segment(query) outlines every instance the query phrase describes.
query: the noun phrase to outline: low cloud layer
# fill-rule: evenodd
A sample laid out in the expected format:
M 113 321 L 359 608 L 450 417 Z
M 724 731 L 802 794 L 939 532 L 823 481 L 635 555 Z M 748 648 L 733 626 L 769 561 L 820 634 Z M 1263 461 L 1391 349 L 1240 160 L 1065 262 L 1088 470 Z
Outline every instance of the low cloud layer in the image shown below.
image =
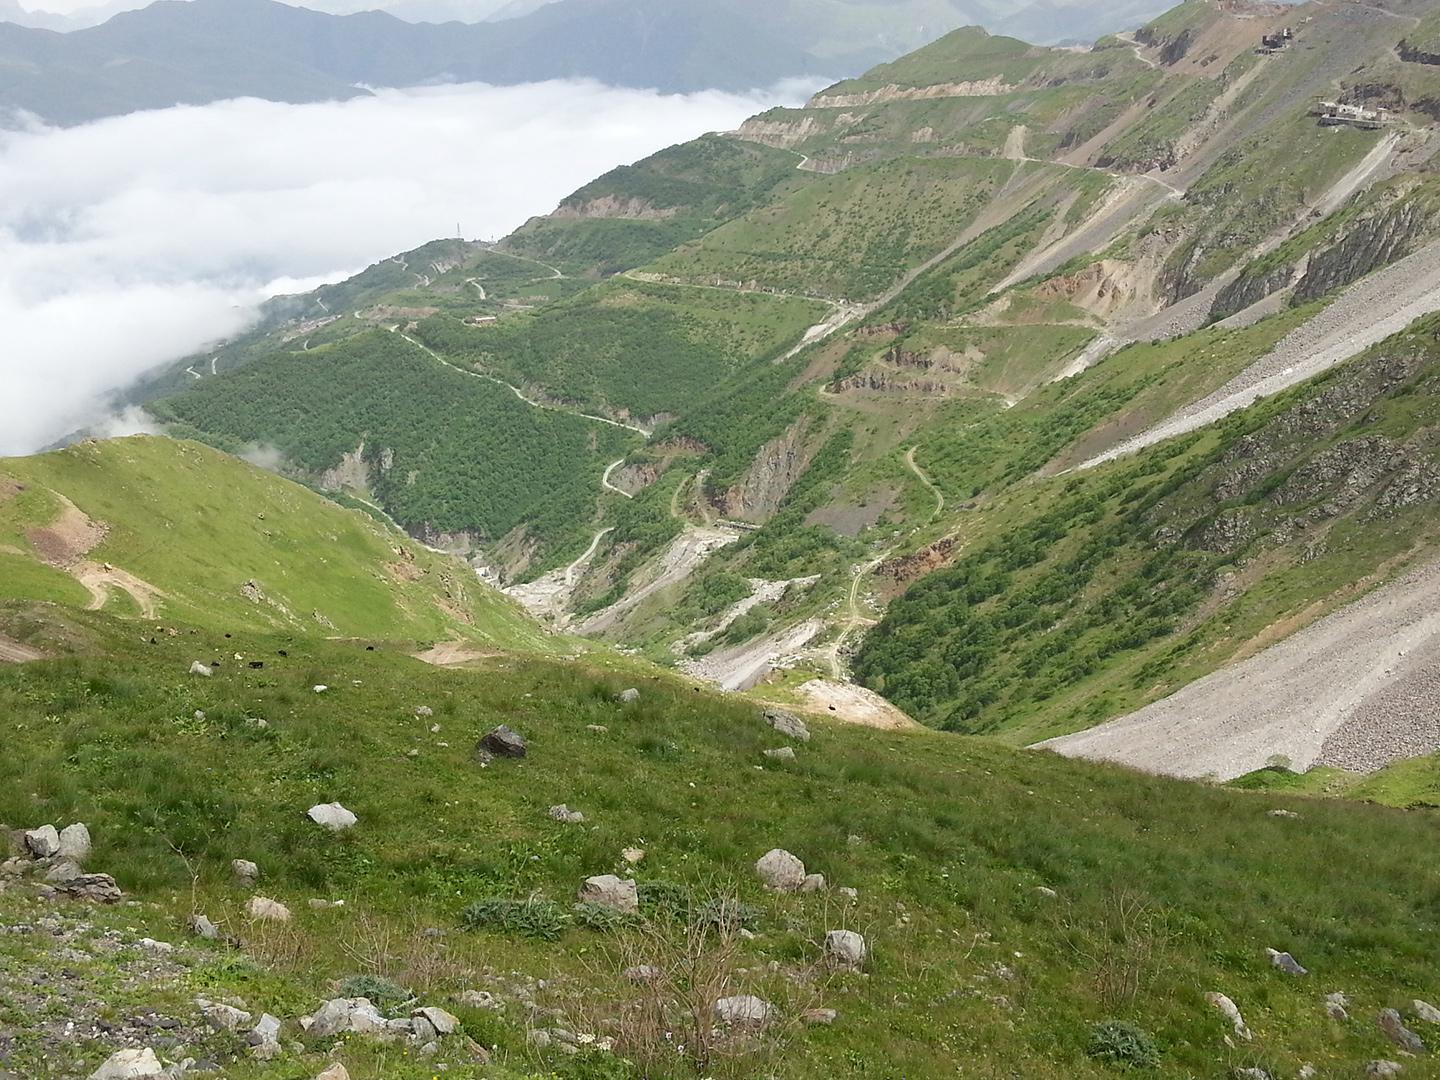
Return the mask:
M 469 238 L 498 238 L 605 170 L 706 131 L 731 128 L 760 108 L 800 97 L 800 87 L 747 96 L 707 93 L 671 97 L 579 81 L 501 88 L 473 85 L 394 91 L 346 103 L 294 106 L 248 100 L 135 114 L 72 129 L 0 132 L 0 456 L 30 452 L 102 414 L 107 396 L 143 372 L 244 328 L 257 303 L 269 295 L 338 279 L 379 259 L 461 229 Z

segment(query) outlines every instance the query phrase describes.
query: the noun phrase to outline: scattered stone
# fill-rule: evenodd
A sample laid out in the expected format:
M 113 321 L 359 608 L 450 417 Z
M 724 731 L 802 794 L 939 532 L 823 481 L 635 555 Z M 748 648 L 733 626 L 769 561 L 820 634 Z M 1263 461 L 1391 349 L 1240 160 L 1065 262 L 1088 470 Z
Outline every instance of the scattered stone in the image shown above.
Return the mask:
M 423 1019 L 429 1023 L 436 1033 L 443 1036 L 453 1034 L 460 1029 L 460 1019 L 442 1008 L 430 1006 L 417 1009 L 412 1013 L 412 1018 Z
M 1271 948 L 1267 948 L 1266 953 L 1274 967 L 1287 974 L 1294 976 L 1300 976 L 1308 974 L 1308 970 L 1298 963 L 1289 952 L 1281 952 Z
M 488 1009 L 498 1010 L 503 1008 L 503 1003 L 490 992 L 477 990 L 467 990 L 457 997 L 458 1003 L 467 1008 Z
M 249 727 L 256 730 L 265 730 L 269 728 L 269 722 L 263 718 L 247 718 L 245 724 Z
M 314 693 L 319 694 L 326 693 L 329 689 L 328 685 L 318 684 L 312 688 Z
M 481 738 L 476 749 L 491 756 L 519 759 L 527 755 L 528 749 L 526 740 L 507 726 L 502 724 L 493 729 Z
M 1403 1071 L 1400 1063 L 1388 1060 L 1375 1060 L 1367 1063 L 1365 1067 L 1365 1073 L 1366 1077 L 1385 1078 L 1396 1077 Z
M 281 1028 L 281 1020 L 268 1013 L 264 1013 L 253 1030 L 246 1035 L 246 1041 L 253 1049 L 256 1057 L 266 1061 L 279 1053 L 279 1035 Z
M 45 876 L 45 881 L 53 883 L 62 883 L 72 881 L 83 875 L 83 870 L 77 863 L 71 860 L 62 858 L 49 869 Z
M 793 763 L 797 761 L 797 757 L 793 748 L 787 746 L 782 748 L 768 749 L 762 751 L 765 757 L 773 760 Z
M 252 1021 L 252 1014 L 243 1010 L 224 1004 L 212 1004 L 202 1009 L 202 1015 L 209 1024 L 217 1031 L 238 1031 Z
M 663 972 L 658 966 L 646 964 L 629 967 L 623 972 L 623 976 L 629 981 L 637 983 L 645 983 L 659 981 L 663 976 Z
M 832 930 L 827 932 L 825 939 L 824 950 L 827 961 L 836 967 L 852 970 L 857 970 L 863 966 L 867 953 L 865 938 L 857 932 L 846 930 Z
M 762 715 L 765 722 L 779 733 L 789 738 L 802 742 L 808 742 L 810 738 L 810 733 L 804 722 L 795 714 L 779 709 L 771 708 L 765 710 Z
M 579 891 L 579 901 L 586 903 L 591 903 L 610 908 L 628 914 L 637 914 L 639 909 L 636 882 L 632 879 L 622 879 L 614 875 L 601 875 L 588 878 Z
M 377 1034 L 388 1030 L 387 1022 L 370 1000 L 363 998 L 339 998 L 326 1001 L 307 1021 L 301 1021 L 309 1036 L 317 1039 L 333 1037 L 344 1033 Z
M 314 1080 L 350 1080 L 350 1076 L 345 1066 L 340 1063 L 335 1063 L 316 1076 Z
M 1204 999 L 1219 1011 L 1226 1020 L 1230 1022 L 1236 1035 L 1248 1041 L 1252 1035 L 1244 1022 L 1241 1014 L 1234 1002 L 1228 996 L 1218 992 L 1207 992 Z
M 163 1075 L 163 1069 L 153 1049 L 145 1048 L 120 1050 L 113 1054 L 89 1076 L 89 1080 L 155 1080 Z
M 1349 1020 L 1348 1009 L 1349 1001 L 1343 992 L 1336 991 L 1325 996 L 1325 1005 L 1327 1014 L 1331 1019 L 1342 1022 Z
M 1232 1070 L 1231 1075 L 1235 1080 L 1272 1080 L 1271 1075 L 1265 1069 L 1257 1067 L 1239 1067 Z
M 591 724 L 586 727 L 587 731 L 593 734 L 607 734 L 609 729 L 606 725 Z
M 1380 1028 L 1395 1045 L 1408 1053 L 1419 1054 L 1424 1052 L 1425 1045 L 1418 1035 L 1405 1026 L 1400 1015 L 1396 1010 L 1387 1008 L 1381 1011 L 1376 1019 Z
M 219 936 L 219 929 L 208 917 L 202 914 L 198 914 L 191 917 L 189 921 L 189 928 L 193 935 L 208 940 L 216 940 Z
M 851 901 L 858 901 L 858 890 L 853 887 L 839 887 L 837 891 L 840 895 Z
M 722 1023 L 733 1025 L 764 1025 L 773 1017 L 774 1007 L 764 1000 L 753 995 L 740 995 L 718 999 L 713 1006 L 716 1019 Z
M 1420 1020 L 1433 1024 L 1440 1024 L 1440 1009 L 1420 999 L 1416 999 L 1412 1001 L 1412 1010 Z
M 638 689 L 634 688 L 629 688 L 618 694 L 618 699 L 621 703 L 630 704 L 639 700 L 640 696 Z
M 799 890 L 803 893 L 817 893 L 825 890 L 827 884 L 824 875 L 816 873 L 806 875 Z
M 231 865 L 232 873 L 238 882 L 248 886 L 258 880 L 260 873 L 258 866 L 252 861 L 241 859 L 233 859 Z
M 1290 810 L 1277 808 L 1267 812 L 1268 816 L 1276 818 L 1289 819 L 1297 819 L 1301 816 L 1296 812 Z
M 60 850 L 60 839 L 59 834 L 53 825 L 47 824 L 37 829 L 29 830 L 24 833 L 23 839 L 24 845 L 29 854 L 35 858 L 40 859 L 50 858 L 58 854 Z
M 646 853 L 644 849 L 636 847 L 629 847 L 622 850 L 621 856 L 623 861 L 628 865 L 635 865 L 642 861 L 645 857 Z
M 1044 897 L 1053 899 L 1058 897 L 1058 892 L 1054 889 L 1043 885 L 1035 887 L 1035 892 Z
M 527 1041 L 536 1048 L 542 1050 L 550 1047 L 553 1040 L 548 1030 L 544 1029 L 534 1029 L 529 1032 L 527 1036 Z
M 312 910 L 319 911 L 330 910 L 339 907 L 343 907 L 345 902 L 342 900 L 329 900 L 321 898 L 310 898 L 307 902 L 307 906 Z
M 802 1015 L 802 1022 L 809 1026 L 828 1026 L 833 1024 L 838 1017 L 837 1010 L 826 1008 L 817 1008 L 805 1011 Z
M 247 904 L 246 909 L 248 917 L 255 921 L 288 922 L 292 919 L 291 912 L 285 905 L 267 897 L 259 896 L 253 896 Z
M 207 677 L 211 677 L 213 673 L 212 669 L 207 665 L 197 660 L 192 663 L 189 669 L 189 673 L 193 676 Z
M 306 812 L 310 819 L 317 824 L 334 832 L 344 831 L 356 825 L 358 820 L 356 815 L 337 802 L 313 806 Z
M 557 821 L 568 824 L 582 824 L 586 821 L 583 813 L 569 809 L 567 805 L 561 804 L 549 808 L 548 813 L 549 817 Z
M 1306 1064 L 1301 1066 L 1297 1074 L 1297 1080 L 1313 1080 L 1319 1074 L 1314 1065 Z
M 767 887 L 779 891 L 793 892 L 799 890 L 803 885 L 806 878 L 804 863 L 797 857 L 783 849 L 772 849 L 760 858 L 755 865 L 755 871 Z
M 433 716 L 433 710 L 427 706 L 422 705 L 415 707 L 414 712 L 417 717 L 428 718 Z
M 55 886 L 58 891 L 79 900 L 97 903 L 115 903 L 122 899 L 124 895 L 111 875 L 107 874 L 82 874 Z
M 92 854 L 92 842 L 88 827 L 83 823 L 73 823 L 60 831 L 58 853 L 61 858 L 71 860 L 78 864 L 83 864 Z

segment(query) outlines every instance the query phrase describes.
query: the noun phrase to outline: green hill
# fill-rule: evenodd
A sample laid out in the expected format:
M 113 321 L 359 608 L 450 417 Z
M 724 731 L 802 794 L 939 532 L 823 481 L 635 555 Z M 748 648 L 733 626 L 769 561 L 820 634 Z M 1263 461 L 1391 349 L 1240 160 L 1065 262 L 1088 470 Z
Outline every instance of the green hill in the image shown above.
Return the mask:
M 174 622 L 224 630 L 426 642 L 456 639 L 506 648 L 544 648 L 545 636 L 517 607 L 479 582 L 463 563 L 429 552 L 389 524 L 341 507 L 289 481 L 204 446 L 152 437 L 137 437 L 106 442 L 87 442 L 47 455 L 0 462 L 0 597 L 98 608 L 153 624 Z

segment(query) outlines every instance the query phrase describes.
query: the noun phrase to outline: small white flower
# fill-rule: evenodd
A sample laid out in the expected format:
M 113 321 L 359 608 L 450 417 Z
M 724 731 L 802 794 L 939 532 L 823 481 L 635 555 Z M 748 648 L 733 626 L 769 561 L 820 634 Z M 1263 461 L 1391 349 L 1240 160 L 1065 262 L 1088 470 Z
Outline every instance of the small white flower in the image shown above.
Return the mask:
M 577 1037 L 578 1044 L 585 1046 L 593 1045 L 596 1041 L 596 1036 L 592 1033 L 580 1033 Z

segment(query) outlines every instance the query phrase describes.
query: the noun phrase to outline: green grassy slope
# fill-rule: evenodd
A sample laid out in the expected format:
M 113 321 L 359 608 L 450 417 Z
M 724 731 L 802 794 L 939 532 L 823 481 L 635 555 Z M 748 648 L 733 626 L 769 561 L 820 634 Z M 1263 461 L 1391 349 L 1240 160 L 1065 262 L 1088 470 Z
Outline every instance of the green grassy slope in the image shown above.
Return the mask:
M 715 1055 L 703 1072 L 711 1077 L 951 1076 L 959 1059 L 976 1075 L 1100 1078 L 1116 1072 L 1087 1053 L 1095 1023 L 1122 1018 L 1151 1033 L 1161 1053 L 1154 1077 L 1215 1076 L 1241 1066 L 1292 1076 L 1304 1062 L 1338 1078 L 1392 1053 L 1370 1019 L 1379 1008 L 1437 996 L 1432 950 L 1440 903 L 1427 853 L 1440 838 L 1433 815 L 1205 788 L 939 734 L 899 734 L 820 723 L 789 766 L 760 755 L 783 741 L 745 704 L 631 670 L 591 669 L 509 657 L 474 671 L 435 671 L 397 654 L 308 639 L 201 633 L 145 645 L 96 616 L 77 627 L 110 654 L 0 668 L 0 711 L 9 752 L 0 756 L 0 820 L 87 820 L 97 843 L 92 862 L 157 908 L 126 911 L 128 924 L 173 941 L 191 910 L 204 911 L 249 945 L 203 947 L 190 978 L 147 1002 L 184 1010 L 190 994 L 237 994 L 289 1022 L 330 994 L 326 980 L 361 973 L 391 977 L 434 1004 L 485 983 L 482 972 L 515 972 L 552 981 L 540 1004 L 563 1010 L 534 1024 L 620 1034 L 615 1055 L 573 1058 L 526 1049 L 526 1009 L 457 1010 L 474 1036 L 499 1049 L 491 1072 L 442 1052 L 451 1076 L 680 1077 L 695 1069 L 656 1033 L 670 1060 L 643 1072 L 622 1063 L 655 1050 L 634 1027 L 606 1025 L 633 992 L 619 976 L 630 933 L 569 926 L 550 942 L 503 931 L 457 932 L 465 905 L 491 898 L 548 898 L 565 914 L 582 878 L 616 869 L 622 847 L 646 849 L 634 873 L 650 895 L 708 897 L 733 881 L 759 935 L 719 968 L 724 992 L 757 991 L 793 1015 L 809 1005 L 838 1009 L 833 1027 L 788 1029 L 774 1056 Z M 779 898 L 761 891 L 749 866 L 777 844 L 860 897 L 852 907 L 834 893 Z M 812 969 L 823 932 L 843 925 L 865 932 L 873 953 L 865 977 L 820 978 Z M 261 864 L 260 891 L 296 911 L 290 928 L 246 923 L 227 868 L 234 857 Z M 337 1053 L 359 1080 L 437 1075 L 396 1048 L 383 1055 L 352 1038 Z M 331 1058 L 311 1042 L 304 1056 L 237 1065 L 226 1075 L 267 1080 L 313 1075 Z M 502 721 L 531 740 L 527 760 L 476 764 L 473 740 Z M 338 799 L 360 817 L 351 833 L 325 835 L 303 817 L 310 804 Z M 1234 998 L 1255 1035 L 1231 1046 L 1227 1026 L 1202 995 L 1217 989 Z M 1343 986 L 1357 1019 L 1343 1026 L 1326 1020 L 1318 995 Z M 27 1077 L 71 1075 L 31 1056 L 24 1027 L 11 1055 Z M 1315 973 L 1299 981 L 1271 969 L 1263 948 L 1289 949 Z M 550 821 L 546 807 L 563 802 L 587 815 L 581 827 Z M 190 660 L 221 658 L 214 679 L 189 678 Z M 86 1069 L 106 1053 L 103 1040 L 74 1047 Z M 640 702 L 624 707 L 614 697 L 625 685 L 641 686 Z M 309 911 L 312 896 L 346 900 L 345 908 Z M 260 672 L 229 661 L 234 652 L 267 660 Z M 1298 822 L 1266 815 L 1277 804 L 1300 810 Z M 114 987 L 116 1008 L 147 991 Z M 1429 1060 L 1414 1060 L 1406 1074 L 1435 1076 Z
M 201 445 L 147 437 L 87 443 L 44 456 L 0 461 L 0 491 L 24 490 L 0 499 L 0 540 L 6 572 L 0 578 L 0 598 L 48 600 L 80 607 L 90 596 L 69 574 L 43 561 L 51 552 L 41 531 L 51 526 L 65 509 L 62 497 L 104 529 L 103 539 L 83 558 L 121 569 L 157 591 L 157 618 L 213 628 L 280 631 L 420 641 L 463 638 L 510 648 L 543 648 L 545 637 L 513 604 L 480 583 L 463 564 L 430 553 L 393 528 L 338 507 L 298 485 Z M 121 588 L 109 588 L 106 608 L 136 615 L 135 599 Z

